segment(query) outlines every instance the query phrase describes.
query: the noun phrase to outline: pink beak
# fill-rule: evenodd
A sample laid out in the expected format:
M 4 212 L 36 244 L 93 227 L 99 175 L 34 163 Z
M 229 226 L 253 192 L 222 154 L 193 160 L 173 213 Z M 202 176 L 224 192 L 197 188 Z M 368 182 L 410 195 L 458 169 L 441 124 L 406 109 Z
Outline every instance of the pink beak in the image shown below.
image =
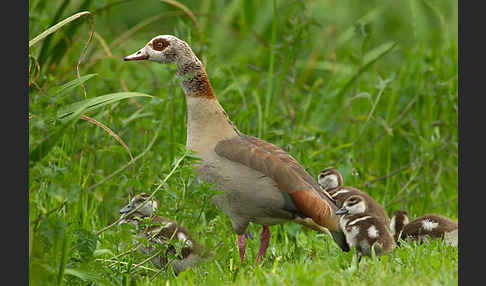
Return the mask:
M 145 48 L 142 49 L 130 55 L 125 57 L 124 60 L 127 61 L 143 60 L 147 60 L 149 57 L 150 56 L 146 53 Z

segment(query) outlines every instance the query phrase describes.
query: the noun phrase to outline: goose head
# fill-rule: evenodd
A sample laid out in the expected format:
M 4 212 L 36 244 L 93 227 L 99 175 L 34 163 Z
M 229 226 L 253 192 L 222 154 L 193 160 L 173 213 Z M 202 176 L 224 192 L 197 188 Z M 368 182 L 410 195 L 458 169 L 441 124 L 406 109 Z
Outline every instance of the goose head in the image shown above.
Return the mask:
M 191 49 L 188 44 L 184 41 L 172 35 L 158 35 L 150 40 L 143 48 L 132 54 L 124 58 L 125 62 L 126 61 L 149 60 L 166 64 L 173 63 L 177 64 L 182 62 L 186 59 L 194 62 L 195 57 Z
M 151 196 L 145 193 L 140 193 L 132 198 L 129 203 L 120 210 L 120 216 L 128 213 L 135 209 L 139 206 L 144 203 L 140 208 L 127 219 L 132 219 L 130 218 L 138 217 L 142 218 L 151 216 L 157 208 L 158 206 L 157 200 L 154 198 L 150 199 L 147 203 L 146 200 Z
M 349 197 L 343 202 L 343 203 L 341 208 L 336 211 L 337 216 L 338 215 L 351 214 L 351 215 L 364 213 L 366 210 L 366 205 L 365 201 L 363 197 L 359 195 L 353 195 Z
M 332 190 L 341 186 L 343 182 L 343 179 L 340 173 L 336 168 L 332 167 L 328 167 L 321 171 L 318 176 L 318 184 L 324 189 L 328 191 Z

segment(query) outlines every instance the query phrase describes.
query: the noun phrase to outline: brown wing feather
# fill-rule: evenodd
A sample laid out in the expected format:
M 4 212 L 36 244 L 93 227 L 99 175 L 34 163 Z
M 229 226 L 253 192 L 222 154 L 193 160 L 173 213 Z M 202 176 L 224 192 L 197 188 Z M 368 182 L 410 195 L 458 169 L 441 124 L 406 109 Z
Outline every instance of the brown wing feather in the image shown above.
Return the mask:
M 283 162 L 296 171 L 298 175 L 315 189 L 320 196 L 331 201 L 336 206 L 336 201 L 332 197 L 326 190 L 323 190 L 310 174 L 289 154 L 285 151 L 277 146 L 261 139 L 252 136 L 242 135 L 242 137 L 254 144 L 272 153 L 277 157 Z
M 275 181 L 280 191 L 288 193 L 296 206 L 302 213 L 311 218 L 320 225 L 334 230 L 338 228 L 338 223 L 334 212 L 338 209 L 326 193 L 321 192 L 320 187 L 298 162 L 286 152 L 280 148 L 263 140 L 241 134 L 242 135 L 219 142 L 215 148 L 215 152 L 220 156 L 224 157 L 232 161 L 238 162 L 261 172 Z

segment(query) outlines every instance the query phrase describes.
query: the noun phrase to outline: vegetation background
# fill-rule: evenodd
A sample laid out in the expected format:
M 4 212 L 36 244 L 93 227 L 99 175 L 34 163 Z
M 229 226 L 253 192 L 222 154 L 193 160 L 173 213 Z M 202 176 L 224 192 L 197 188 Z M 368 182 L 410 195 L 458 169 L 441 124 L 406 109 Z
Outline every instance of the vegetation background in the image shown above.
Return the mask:
M 353 251 L 345 254 L 326 236 L 292 223 L 272 227 L 271 244 L 263 265 L 255 266 L 260 228 L 252 224 L 245 263 L 239 266 L 235 238 L 228 218 L 207 200 L 215 191 L 210 186 L 197 184 L 190 166 L 192 156 L 185 151 L 185 97 L 174 76 L 174 68 L 150 62 L 125 62 L 121 59 L 142 47 L 155 35 L 172 34 L 188 42 L 205 65 L 216 94 L 229 116 L 244 133 L 260 137 L 287 150 L 315 177 L 322 168 L 333 165 L 342 171 L 346 184 L 362 188 L 383 204 L 389 214 L 398 209 L 405 209 L 414 217 L 431 211 L 457 220 L 458 150 L 457 130 L 458 68 L 458 1 L 432 0 L 388 1 L 370 0 L 261 1 L 171 0 L 122 1 L 67 0 L 60 1 L 30 0 L 29 5 L 29 228 L 29 272 L 31 285 L 146 285 L 150 280 L 153 285 L 217 285 L 224 284 L 251 285 L 457 285 L 458 248 L 446 247 L 437 242 L 427 245 L 406 245 L 379 260 L 363 259 L 358 268 Z M 137 253 L 124 254 L 133 243 L 127 228 L 115 226 L 101 231 L 117 219 L 119 210 L 133 193 L 155 191 L 160 204 L 159 214 L 173 219 L 188 228 L 197 239 L 216 253 L 215 258 L 175 277 L 171 270 L 159 272 L 150 262 L 138 265 L 145 258 Z M 50 27 L 75 14 L 71 19 L 42 34 Z

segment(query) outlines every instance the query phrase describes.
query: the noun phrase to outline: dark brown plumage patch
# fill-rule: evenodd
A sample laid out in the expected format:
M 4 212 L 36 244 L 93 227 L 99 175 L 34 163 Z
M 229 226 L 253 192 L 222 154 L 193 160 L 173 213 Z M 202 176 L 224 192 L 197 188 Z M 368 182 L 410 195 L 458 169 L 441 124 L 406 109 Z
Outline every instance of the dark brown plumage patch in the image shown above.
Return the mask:
M 154 39 L 152 43 L 151 42 L 153 50 L 161 51 L 165 49 L 169 44 L 169 42 L 163 38 L 156 38 L 158 39 Z
M 201 68 L 194 76 L 187 79 L 183 81 L 184 86 L 186 87 L 188 92 L 187 95 L 189 96 L 196 97 L 215 98 L 211 85 L 207 76 L 206 72 Z

